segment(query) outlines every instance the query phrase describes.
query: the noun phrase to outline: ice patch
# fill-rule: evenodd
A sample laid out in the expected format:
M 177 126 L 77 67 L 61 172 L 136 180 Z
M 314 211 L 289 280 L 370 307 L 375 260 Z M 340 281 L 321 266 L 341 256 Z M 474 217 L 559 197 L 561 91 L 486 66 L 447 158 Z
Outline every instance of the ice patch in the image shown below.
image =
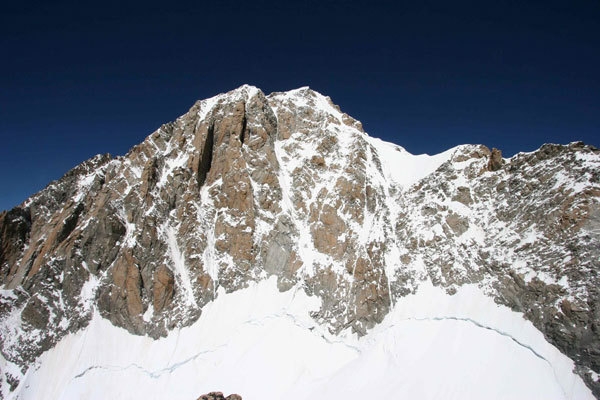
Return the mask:
M 96 276 L 90 273 L 89 279 L 82 286 L 80 294 L 79 303 L 85 307 L 89 308 L 93 305 L 97 289 L 100 283 L 100 279 Z
M 147 322 L 151 321 L 154 315 L 154 308 L 152 304 L 150 304 L 147 309 L 146 312 L 142 315 L 142 319 L 146 322 Z

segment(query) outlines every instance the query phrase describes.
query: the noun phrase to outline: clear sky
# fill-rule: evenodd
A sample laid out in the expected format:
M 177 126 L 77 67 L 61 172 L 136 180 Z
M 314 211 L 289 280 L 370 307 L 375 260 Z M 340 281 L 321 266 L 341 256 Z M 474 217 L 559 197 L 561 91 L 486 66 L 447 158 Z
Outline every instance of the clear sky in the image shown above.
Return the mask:
M 194 102 L 248 83 L 259 87 L 266 93 L 288 90 L 306 85 L 330 97 L 346 112 L 361 121 L 369 134 L 399 144 L 411 152 L 433 154 L 462 143 L 479 143 L 500 148 L 506 156 L 535 149 L 547 142 L 567 143 L 578 139 L 600 147 L 600 0 L 459 2 L 437 1 L 263 1 L 183 1 L 110 2 L 23 1 L 0 5 L 0 210 L 13 207 L 77 164 L 98 153 L 123 154 L 165 122 L 171 121 L 188 110 Z

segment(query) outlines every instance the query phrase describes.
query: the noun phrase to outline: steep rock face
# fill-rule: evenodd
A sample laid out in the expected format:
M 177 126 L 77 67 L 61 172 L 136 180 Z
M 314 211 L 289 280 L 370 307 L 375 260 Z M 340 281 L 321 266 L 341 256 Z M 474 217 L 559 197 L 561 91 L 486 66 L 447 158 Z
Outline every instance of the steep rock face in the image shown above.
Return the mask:
M 464 283 L 476 283 L 499 302 L 525 314 L 550 341 L 575 360 L 582 375 L 599 396 L 600 385 L 592 378 L 600 369 L 598 278 L 600 206 L 599 151 L 579 143 L 566 146 L 546 145 L 538 151 L 503 160 L 499 151 L 480 146 L 460 146 L 436 156 L 412 156 L 403 149 L 366 136 L 359 122 L 342 113 L 329 99 L 307 88 L 266 96 L 257 88 L 247 86 L 197 103 L 184 115 L 156 131 L 123 157 L 98 156 L 82 164 L 15 209 L 0 214 L 0 341 L 2 356 L 24 372 L 40 354 L 67 333 L 86 325 L 94 308 L 114 324 L 137 334 L 158 337 L 195 321 L 220 287 L 230 292 L 275 274 L 281 291 L 301 282 L 306 292 L 321 297 L 323 307 L 312 316 L 335 334 L 348 329 L 361 335 L 382 320 L 397 299 L 417 290 L 425 278 L 451 292 Z M 15 386 L 20 374 L 5 370 L 0 384 Z

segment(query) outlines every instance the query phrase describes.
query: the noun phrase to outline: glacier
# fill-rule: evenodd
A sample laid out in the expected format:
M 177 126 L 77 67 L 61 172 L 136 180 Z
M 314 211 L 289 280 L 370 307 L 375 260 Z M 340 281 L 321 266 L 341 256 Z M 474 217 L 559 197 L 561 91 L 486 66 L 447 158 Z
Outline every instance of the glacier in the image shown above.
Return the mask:
M 280 400 L 392 398 L 437 399 L 590 399 L 594 398 L 579 376 L 573 373 L 573 362 L 545 340 L 542 334 L 519 314 L 495 303 L 474 286 L 464 286 L 453 296 L 432 285 L 424 285 L 418 293 L 400 299 L 385 320 L 362 338 L 348 332 L 334 336 L 310 317 L 310 311 L 318 310 L 320 299 L 306 295 L 298 286 L 284 293 L 279 291 L 274 277 L 233 293 L 220 293 L 214 301 L 206 305 L 202 317 L 193 325 L 171 331 L 167 337 L 155 340 L 148 337 L 132 335 L 95 314 L 88 327 L 64 338 L 52 349 L 46 352 L 26 375 L 14 393 L 5 393 L 7 399 L 157 399 L 194 399 L 201 394 L 215 390 L 241 394 L 246 399 Z

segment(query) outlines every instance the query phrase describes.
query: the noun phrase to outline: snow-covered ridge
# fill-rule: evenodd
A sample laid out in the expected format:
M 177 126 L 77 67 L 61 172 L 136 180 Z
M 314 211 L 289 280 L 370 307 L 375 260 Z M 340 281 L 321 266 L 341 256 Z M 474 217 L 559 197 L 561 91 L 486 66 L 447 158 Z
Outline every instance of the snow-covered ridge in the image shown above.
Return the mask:
M 369 143 L 376 148 L 383 164 L 386 176 L 392 182 L 403 188 L 409 187 L 433 172 L 440 166 L 451 158 L 454 153 L 460 146 L 450 149 L 435 155 L 420 154 L 422 155 L 413 155 L 400 146 L 384 141 L 380 139 L 366 136 Z
M 292 103 L 296 108 L 310 108 L 318 112 L 322 112 L 334 116 L 340 123 L 344 122 L 342 118 L 343 114 L 337 106 L 335 106 L 330 97 L 323 95 L 307 86 L 285 92 L 278 92 L 270 94 L 268 97 L 272 99 L 275 103 L 280 104 Z

